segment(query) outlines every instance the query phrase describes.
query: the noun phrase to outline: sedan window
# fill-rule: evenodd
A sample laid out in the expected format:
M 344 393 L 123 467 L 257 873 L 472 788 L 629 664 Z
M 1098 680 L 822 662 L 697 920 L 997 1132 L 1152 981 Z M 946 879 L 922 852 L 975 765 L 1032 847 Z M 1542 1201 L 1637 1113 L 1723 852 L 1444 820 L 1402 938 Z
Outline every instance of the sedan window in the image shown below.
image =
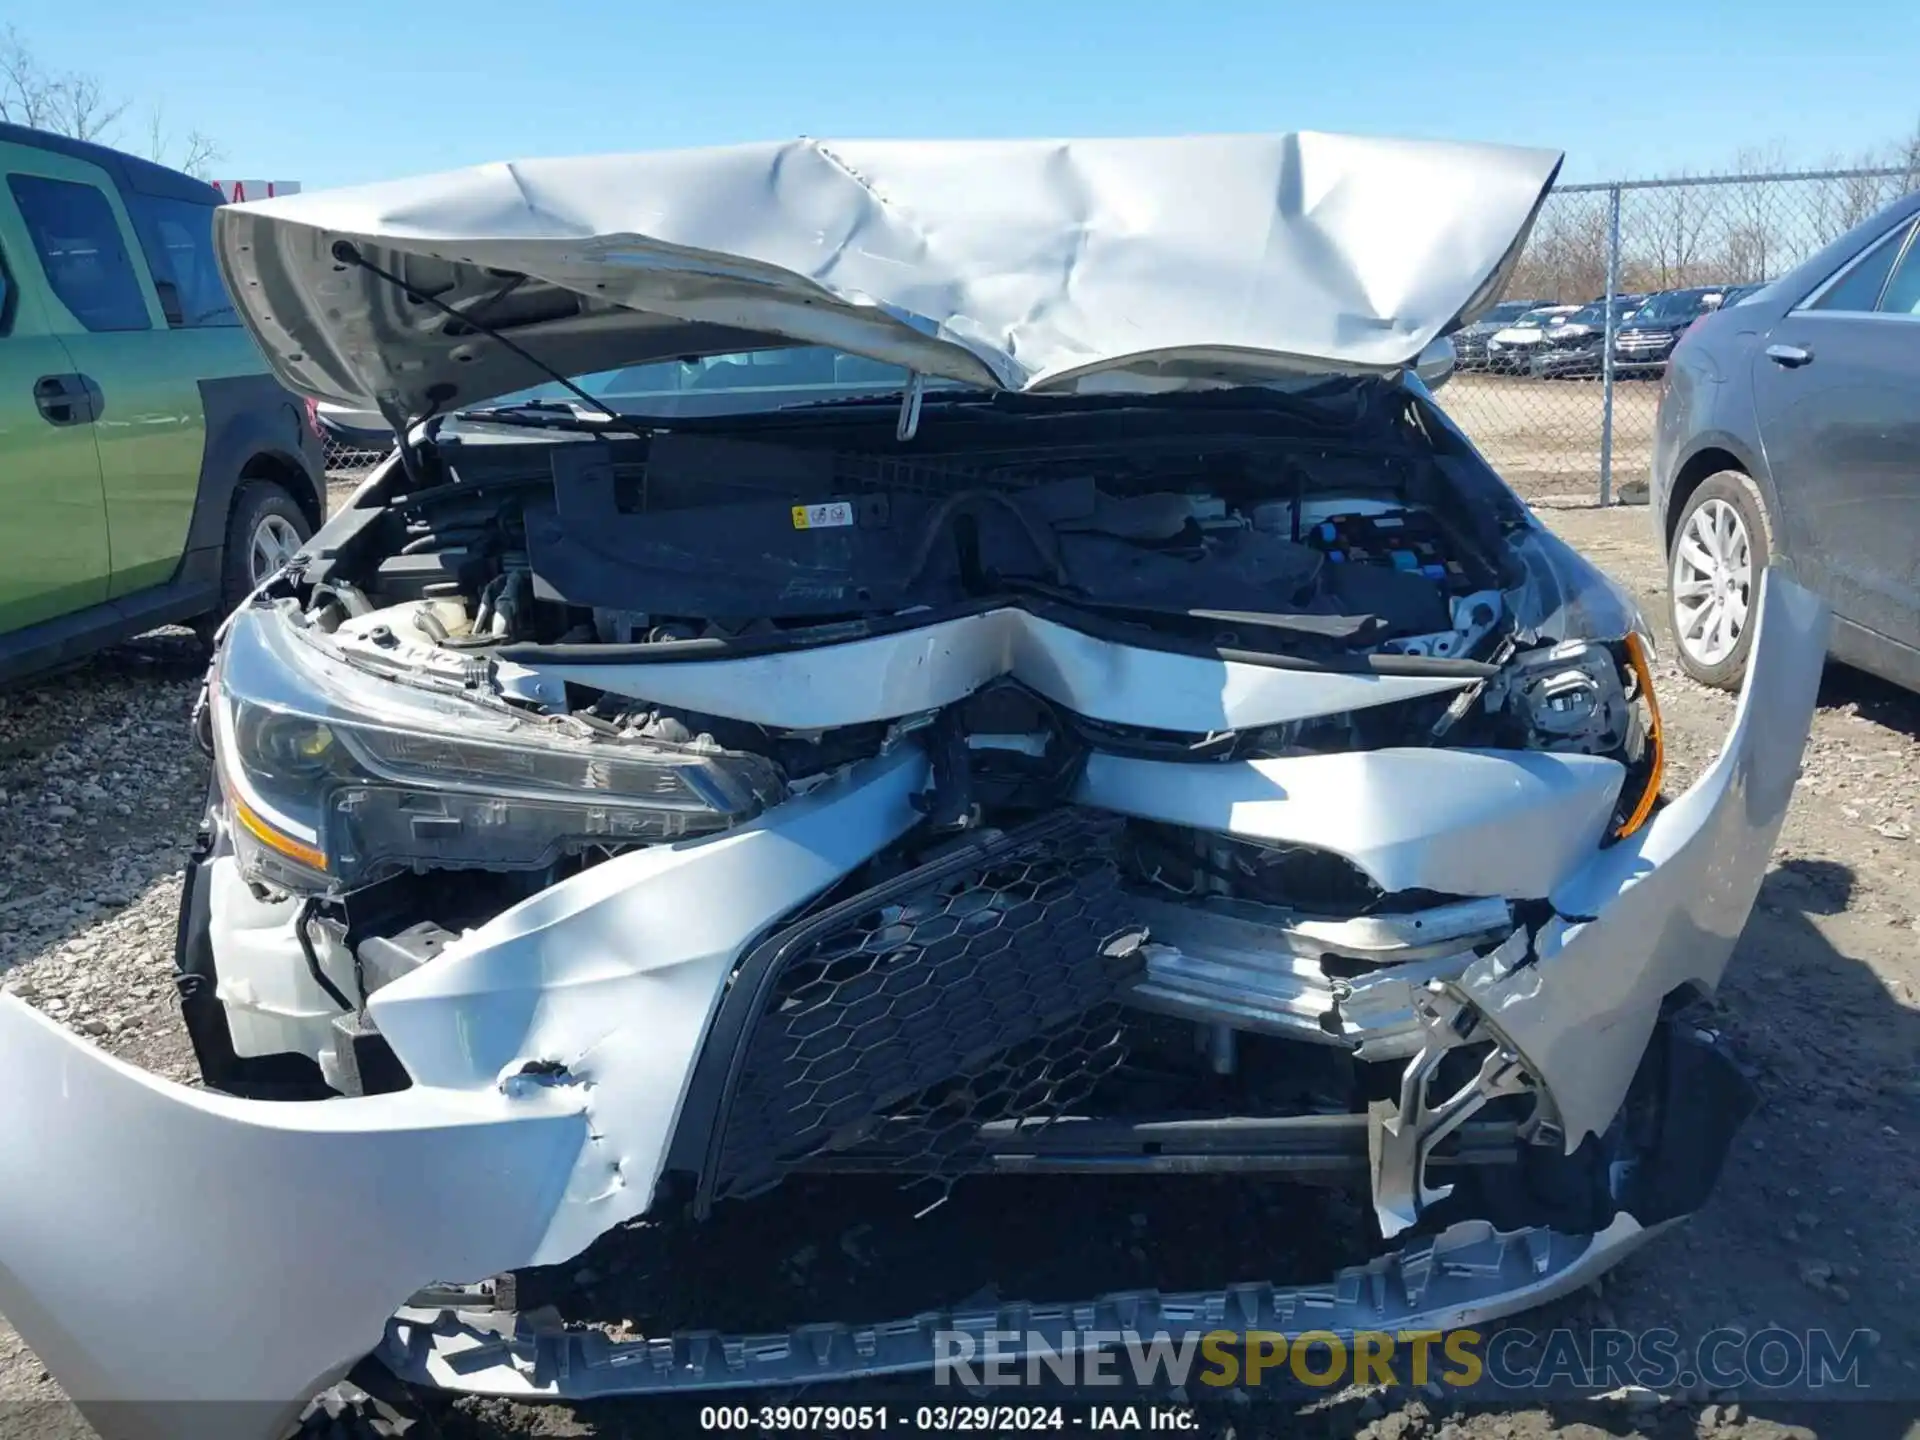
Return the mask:
M 1920 315 L 1920 238 L 1916 238 L 1908 244 L 1905 252 L 1886 287 L 1877 307 L 1880 312 L 1913 315 Z
M 1913 227 L 1908 223 L 1883 239 L 1845 271 L 1811 302 L 1808 308 L 1821 311 L 1872 312 L 1906 235 Z

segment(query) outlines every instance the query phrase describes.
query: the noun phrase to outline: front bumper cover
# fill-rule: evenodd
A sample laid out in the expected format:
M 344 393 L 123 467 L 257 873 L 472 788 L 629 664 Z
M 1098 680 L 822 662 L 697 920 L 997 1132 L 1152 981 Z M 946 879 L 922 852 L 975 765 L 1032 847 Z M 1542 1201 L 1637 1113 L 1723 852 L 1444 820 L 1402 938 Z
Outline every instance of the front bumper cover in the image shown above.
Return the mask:
M 0 1309 L 107 1436 L 271 1435 L 307 1397 L 373 1349 L 406 1376 L 510 1393 L 573 1395 L 640 1389 L 869 1374 L 926 1365 L 922 1317 L 895 1327 L 812 1327 L 799 1340 L 652 1342 L 636 1350 L 576 1336 L 558 1342 L 485 1335 L 489 1321 L 401 1309 L 428 1285 L 571 1259 L 602 1233 L 648 1209 L 725 976 L 764 924 L 826 889 L 914 823 L 926 762 L 903 747 L 733 833 L 611 860 L 514 908 L 375 996 L 369 1008 L 416 1083 L 401 1093 L 303 1105 L 243 1101 L 177 1087 L 109 1057 L 14 999 L 0 997 L 0 1154 Z M 1535 1074 L 1554 1105 L 1570 1151 L 1617 1113 L 1669 994 L 1715 983 L 1752 904 L 1797 774 L 1825 652 L 1826 610 L 1812 595 L 1771 574 L 1764 582 L 1750 673 L 1725 750 L 1695 786 L 1630 839 L 1593 854 L 1550 890 L 1553 914 L 1524 955 L 1503 947 L 1446 987 L 1445 999 L 1470 1010 Z M 1306 1306 L 1319 1328 L 1470 1323 L 1505 1315 L 1583 1282 L 1647 1233 L 1628 1213 L 1595 1235 L 1499 1234 L 1471 1221 L 1307 1292 L 1255 1286 L 1180 1298 L 1121 1296 L 1088 1308 L 1155 1306 L 1162 1325 L 1238 1305 L 1247 1325 Z M 963 1330 L 985 1317 L 945 1316 Z

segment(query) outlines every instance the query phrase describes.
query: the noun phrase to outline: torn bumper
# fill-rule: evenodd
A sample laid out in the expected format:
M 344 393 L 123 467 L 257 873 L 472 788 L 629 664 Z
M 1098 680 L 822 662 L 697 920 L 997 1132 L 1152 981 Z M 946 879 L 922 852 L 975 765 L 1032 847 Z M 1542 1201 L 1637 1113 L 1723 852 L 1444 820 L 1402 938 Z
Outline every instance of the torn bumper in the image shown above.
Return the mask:
M 624 1347 L 582 1335 L 535 1340 L 512 1318 L 401 1310 L 424 1287 L 569 1259 L 609 1229 L 646 1212 L 691 1105 L 700 1053 L 731 976 L 774 917 L 795 912 L 912 826 L 927 763 L 904 746 L 732 833 L 612 859 L 512 909 L 373 996 L 368 1008 L 415 1083 L 402 1093 L 308 1104 L 253 1103 L 182 1089 L 114 1060 L 10 998 L 0 1000 L 0 1155 L 0 1310 L 109 1436 L 266 1435 L 318 1387 L 372 1349 L 409 1378 L 552 1396 L 882 1373 L 930 1364 L 927 1316 L 869 1329 L 827 1326 L 764 1341 L 710 1337 Z M 1697 784 L 1630 840 L 1596 852 L 1550 889 L 1553 917 L 1528 947 L 1501 946 L 1431 993 L 1490 1032 L 1548 1096 L 1570 1151 L 1618 1112 L 1669 993 L 1715 982 L 1751 906 L 1796 776 L 1825 651 L 1825 607 L 1791 583 L 1766 580 L 1748 683 L 1724 752 Z M 1507 1233 L 1470 1221 L 1307 1292 L 1255 1286 L 1186 1297 L 1113 1297 L 1102 1305 L 1154 1308 L 1164 1325 L 1198 1313 L 1262 1324 L 1304 1306 L 1319 1328 L 1483 1322 L 1576 1286 L 1645 1233 L 1631 1214 L 1595 1234 Z M 1379 865 L 1420 873 L 1419 823 L 1394 822 Z M 1260 802 L 1281 816 L 1288 792 L 1274 784 Z M 933 1317 L 965 1330 L 985 1316 Z M 1407 817 L 1433 813 L 1410 796 Z

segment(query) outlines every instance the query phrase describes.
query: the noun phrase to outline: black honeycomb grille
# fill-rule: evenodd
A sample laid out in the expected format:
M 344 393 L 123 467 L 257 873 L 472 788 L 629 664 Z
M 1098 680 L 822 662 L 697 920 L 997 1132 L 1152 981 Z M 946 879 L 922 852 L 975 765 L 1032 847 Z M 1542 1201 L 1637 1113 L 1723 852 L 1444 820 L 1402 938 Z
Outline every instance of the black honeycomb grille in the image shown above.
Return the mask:
M 1117 825 L 1104 817 L 1069 810 L 915 870 L 770 937 L 774 963 L 759 988 L 759 1010 L 743 1039 L 709 1182 L 714 1199 L 758 1194 L 813 1157 L 850 1147 L 883 1146 L 904 1169 L 936 1174 L 962 1158 L 981 1124 L 1001 1120 L 1045 1121 L 1075 1103 L 1122 1057 L 1116 995 L 1134 973 L 1139 930 L 1131 928 L 1114 858 Z

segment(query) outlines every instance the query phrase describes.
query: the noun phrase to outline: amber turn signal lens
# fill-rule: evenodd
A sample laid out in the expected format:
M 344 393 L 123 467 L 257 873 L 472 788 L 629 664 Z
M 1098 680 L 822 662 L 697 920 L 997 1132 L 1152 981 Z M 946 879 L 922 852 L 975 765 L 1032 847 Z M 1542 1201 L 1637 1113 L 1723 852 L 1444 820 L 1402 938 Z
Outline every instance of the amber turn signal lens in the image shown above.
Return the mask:
M 1628 634 L 1624 643 L 1639 692 L 1649 710 L 1648 741 L 1651 752 L 1651 762 L 1644 789 L 1635 807 L 1615 832 L 1617 838 L 1626 839 L 1643 826 L 1650 815 L 1660 792 L 1664 768 L 1664 750 L 1661 717 L 1653 687 L 1648 654 L 1639 634 Z
M 313 870 L 324 873 L 328 870 L 326 853 L 313 846 L 283 833 L 261 817 L 238 796 L 234 796 L 232 801 L 235 818 L 242 827 L 259 842 Z

